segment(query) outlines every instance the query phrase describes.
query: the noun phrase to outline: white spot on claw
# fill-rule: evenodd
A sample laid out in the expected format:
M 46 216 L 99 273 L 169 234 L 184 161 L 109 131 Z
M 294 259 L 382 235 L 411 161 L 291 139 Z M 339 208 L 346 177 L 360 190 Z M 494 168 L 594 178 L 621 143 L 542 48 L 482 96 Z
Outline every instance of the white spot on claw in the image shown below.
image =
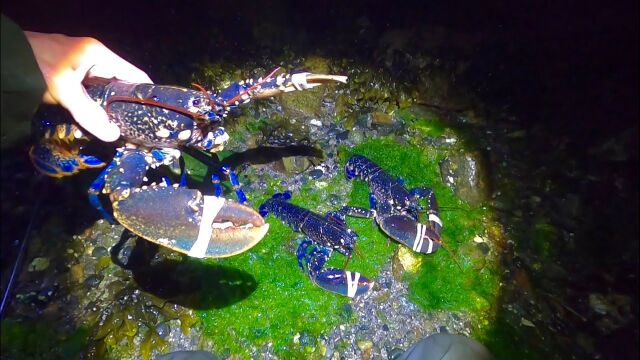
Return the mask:
M 165 138 L 169 137 L 170 133 L 170 131 L 164 128 L 162 128 L 155 133 L 158 137 Z
M 189 130 L 182 130 L 178 135 L 178 139 L 181 140 L 185 140 L 189 139 L 191 135 L 191 131 Z

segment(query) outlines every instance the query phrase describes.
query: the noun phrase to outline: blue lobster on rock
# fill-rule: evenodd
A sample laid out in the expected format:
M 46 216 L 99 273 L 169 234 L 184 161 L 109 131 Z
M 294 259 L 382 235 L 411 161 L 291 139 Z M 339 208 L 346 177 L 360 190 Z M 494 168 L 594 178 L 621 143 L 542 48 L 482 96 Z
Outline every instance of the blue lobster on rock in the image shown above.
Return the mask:
M 100 174 L 89 189 L 90 202 L 106 219 L 114 220 L 105 210 L 98 197 L 101 192 L 109 195 L 115 219 L 132 232 L 148 240 L 193 257 L 227 257 L 246 251 L 262 239 L 269 227 L 257 212 L 245 204 L 246 200 L 236 176 L 228 168 L 222 169 L 230 178 L 238 196 L 239 202 L 223 199 L 219 179 L 213 179 L 216 191 L 214 196 L 204 196 L 198 191 L 164 181 L 160 184 L 147 184 L 146 171 L 162 166 L 178 166 L 181 146 L 209 152 L 221 151 L 229 138 L 221 123 L 232 108 L 248 102 L 252 99 L 265 98 L 292 91 L 306 89 L 332 82 L 347 82 L 345 76 L 304 73 L 276 75 L 278 68 L 263 78 L 236 82 L 216 95 L 195 84 L 197 90 L 165 85 L 128 83 L 122 81 L 92 78 L 84 81 L 87 93 L 106 110 L 111 120 L 120 127 L 123 146 L 118 148 L 113 159 Z M 81 153 L 83 144 L 87 139 L 76 125 L 61 124 L 47 128 L 41 141 L 30 150 L 31 159 L 37 169 L 48 176 L 59 177 L 75 174 L 79 169 L 102 167 L 106 164 L 95 157 Z
M 352 229 L 348 228 L 345 222 L 335 213 L 330 212 L 325 216 L 318 214 L 292 204 L 287 201 L 291 196 L 289 192 L 276 194 L 259 207 L 259 212 L 264 217 L 271 213 L 296 231 L 303 233 L 308 237 L 301 242 L 296 252 L 299 267 L 304 271 L 306 270 L 313 283 L 326 290 L 352 298 L 367 293 L 375 283 L 359 273 L 342 269 L 330 268 L 324 268 L 334 250 L 350 258 L 358 236 Z
M 354 155 L 347 162 L 345 166 L 345 173 L 348 180 L 359 178 L 367 182 L 371 191 L 369 195 L 370 209 L 348 206 L 343 207 L 338 213 L 344 221 L 344 216 L 374 218 L 382 230 L 390 237 L 417 252 L 428 254 L 437 251 L 442 244 L 440 235 L 443 223 L 439 217 L 437 200 L 434 192 L 429 188 L 416 188 L 409 190 L 404 187 L 401 179 L 392 176 L 366 157 L 359 155 Z M 428 224 L 420 224 L 418 214 L 425 211 L 428 216 Z M 419 199 L 427 199 L 427 208 L 420 207 Z

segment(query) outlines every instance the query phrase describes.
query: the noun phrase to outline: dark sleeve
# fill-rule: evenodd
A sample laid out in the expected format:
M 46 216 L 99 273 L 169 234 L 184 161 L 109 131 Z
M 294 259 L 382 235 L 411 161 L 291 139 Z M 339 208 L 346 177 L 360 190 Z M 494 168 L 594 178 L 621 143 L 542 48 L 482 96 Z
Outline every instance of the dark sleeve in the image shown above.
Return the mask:
M 0 119 L 1 127 L 1 145 L 2 149 L 15 146 L 21 142 L 26 141 L 31 129 L 31 119 L 39 104 L 46 89 L 46 83 L 36 61 L 32 50 L 22 30 L 12 21 L 4 15 L 0 15 L 1 30 L 0 35 L 1 59 L 0 63 L 1 71 L 1 115 Z

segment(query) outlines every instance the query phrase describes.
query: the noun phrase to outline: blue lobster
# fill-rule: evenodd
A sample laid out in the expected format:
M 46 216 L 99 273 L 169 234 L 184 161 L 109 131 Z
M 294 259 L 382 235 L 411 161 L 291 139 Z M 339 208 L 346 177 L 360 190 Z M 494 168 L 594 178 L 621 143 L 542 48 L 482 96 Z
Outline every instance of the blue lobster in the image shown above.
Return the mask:
M 354 155 L 347 162 L 345 166 L 345 173 L 348 181 L 357 177 L 367 182 L 371 190 L 369 195 L 370 209 L 348 206 L 344 206 L 338 213 L 344 221 L 344 216 L 374 218 L 382 230 L 390 237 L 417 252 L 428 254 L 437 251 L 442 244 L 440 235 L 443 223 L 439 217 L 438 206 L 435 194 L 431 188 L 416 188 L 409 190 L 405 188 L 401 179 L 393 177 L 369 159 L 360 155 Z M 428 216 L 428 224 L 420 224 L 418 214 L 425 211 Z M 424 210 L 419 203 L 419 199 L 426 199 L 428 207 Z
M 367 293 L 372 287 L 374 283 L 359 273 L 341 269 L 324 267 L 334 251 L 341 253 L 349 259 L 354 248 L 358 235 L 351 229 L 334 213 L 330 212 L 324 217 L 318 214 L 292 204 L 287 201 L 291 196 L 289 192 L 276 194 L 259 207 L 260 214 L 265 218 L 270 212 L 288 225 L 295 231 L 304 233 L 307 237 L 299 246 L 296 252 L 299 267 L 304 271 L 306 270 L 312 282 L 323 289 L 352 298 Z
M 228 168 L 222 169 L 229 177 L 240 201 L 236 202 L 223 198 L 218 179 L 214 179 L 215 196 L 205 196 L 197 190 L 164 181 L 160 184 L 148 184 L 147 170 L 164 166 L 178 166 L 181 146 L 209 152 L 221 151 L 229 138 L 221 124 L 230 110 L 253 99 L 264 98 L 296 90 L 303 90 L 331 82 L 346 82 L 345 76 L 304 73 L 276 75 L 279 67 L 265 77 L 236 82 L 216 95 L 195 84 L 197 90 L 173 86 L 129 83 L 123 81 L 92 78 L 84 81 L 87 93 L 106 110 L 111 120 L 119 126 L 123 145 L 117 149 L 113 159 L 88 189 L 90 202 L 107 220 L 115 221 L 100 203 L 99 193 L 108 194 L 113 208 L 113 217 L 130 231 L 148 240 L 193 257 L 227 257 L 246 251 L 262 239 L 269 227 L 257 212 L 247 205 L 236 176 Z M 37 170 L 49 176 L 60 177 L 74 174 L 82 169 L 102 167 L 106 164 L 97 158 L 82 153 L 83 144 L 87 139 L 76 125 L 61 124 L 47 128 L 41 141 L 30 150 L 30 157 Z

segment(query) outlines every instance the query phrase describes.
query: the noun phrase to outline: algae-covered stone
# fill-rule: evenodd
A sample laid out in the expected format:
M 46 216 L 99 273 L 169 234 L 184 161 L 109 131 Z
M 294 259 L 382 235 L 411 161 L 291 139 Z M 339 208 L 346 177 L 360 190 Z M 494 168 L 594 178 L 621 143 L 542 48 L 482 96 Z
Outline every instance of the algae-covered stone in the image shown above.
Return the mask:
M 28 268 L 28 272 L 33 272 L 42 271 L 48 268 L 50 264 L 50 262 L 48 258 L 40 257 L 38 257 L 33 259 Z
M 378 111 L 374 111 L 376 112 L 371 113 L 371 116 L 372 124 L 381 125 L 391 125 L 395 123 L 395 120 L 393 116 L 383 112 Z
M 358 348 L 361 350 L 362 354 L 362 359 L 369 359 L 371 358 L 371 354 L 373 347 L 373 342 L 370 340 L 359 340 L 357 343 Z
M 397 250 L 394 255 L 392 265 L 392 271 L 394 278 L 398 281 L 400 281 L 404 273 L 414 274 L 418 272 L 423 262 L 423 258 L 419 254 L 404 246 L 399 246 Z
M 281 172 L 287 175 L 293 175 L 301 173 L 308 169 L 311 165 L 311 164 L 307 157 L 301 156 L 293 156 L 289 157 L 284 157 L 278 162 L 273 165 L 274 170 Z
M 442 180 L 453 189 L 458 196 L 473 206 L 478 206 L 487 199 L 488 187 L 484 170 L 479 153 L 452 153 L 443 160 L 440 164 L 440 168 Z
M 466 258 L 468 262 L 470 262 L 472 267 L 476 270 L 481 270 L 486 264 L 486 260 L 485 255 L 477 245 L 477 244 L 472 241 L 464 243 L 460 248 L 460 256 Z

